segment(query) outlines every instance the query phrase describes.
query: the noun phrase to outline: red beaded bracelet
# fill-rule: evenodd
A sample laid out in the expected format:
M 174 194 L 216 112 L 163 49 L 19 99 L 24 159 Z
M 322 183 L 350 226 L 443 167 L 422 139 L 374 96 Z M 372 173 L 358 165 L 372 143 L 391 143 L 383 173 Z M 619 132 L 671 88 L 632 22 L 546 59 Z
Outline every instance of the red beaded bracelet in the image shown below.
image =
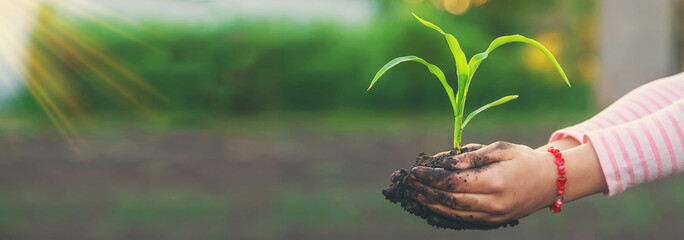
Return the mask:
M 557 178 L 557 182 L 558 188 L 556 200 L 554 204 L 549 207 L 550 211 L 553 213 L 557 213 L 561 211 L 561 207 L 565 198 L 564 192 L 565 190 L 565 184 L 568 179 L 564 176 L 566 172 L 565 173 L 564 159 L 561 154 L 559 150 L 553 147 L 548 148 L 548 152 L 554 155 L 556 159 L 555 160 L 556 165 L 558 166 L 558 170 L 560 177 Z

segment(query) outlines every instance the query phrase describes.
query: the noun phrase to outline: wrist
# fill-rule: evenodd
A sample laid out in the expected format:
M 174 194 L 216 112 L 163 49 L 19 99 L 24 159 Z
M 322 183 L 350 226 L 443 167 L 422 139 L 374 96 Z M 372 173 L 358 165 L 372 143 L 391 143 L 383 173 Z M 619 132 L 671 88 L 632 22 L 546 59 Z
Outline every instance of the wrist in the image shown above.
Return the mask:
M 564 158 L 567 171 L 566 175 L 567 179 L 565 192 L 566 196 L 566 202 L 568 202 L 598 193 L 607 191 L 607 185 L 598 158 L 592 145 L 590 144 L 583 144 L 579 146 L 562 152 Z
M 567 177 L 565 176 L 566 172 L 565 159 L 564 159 L 560 150 L 554 147 L 550 147 L 546 150 L 554 156 L 554 162 L 557 168 L 559 177 L 556 179 L 557 187 L 556 196 L 555 201 L 549 208 L 552 213 L 557 213 L 561 211 L 561 208 L 564 202 L 566 197 L 565 192 Z
M 573 138 L 571 137 L 567 137 L 551 142 L 536 149 L 537 150 L 547 153 L 547 149 L 552 146 L 557 149 L 561 150 L 561 151 L 570 149 L 578 146 L 582 144 L 581 143 Z
M 547 208 L 551 205 L 555 203 L 556 199 L 558 196 L 558 187 L 557 180 L 560 176 L 557 164 L 555 162 L 556 158 L 553 153 L 549 153 L 548 148 L 543 151 L 542 155 L 542 159 L 544 163 L 542 168 L 545 176 L 543 181 L 545 182 L 544 187 L 546 195 L 542 208 Z

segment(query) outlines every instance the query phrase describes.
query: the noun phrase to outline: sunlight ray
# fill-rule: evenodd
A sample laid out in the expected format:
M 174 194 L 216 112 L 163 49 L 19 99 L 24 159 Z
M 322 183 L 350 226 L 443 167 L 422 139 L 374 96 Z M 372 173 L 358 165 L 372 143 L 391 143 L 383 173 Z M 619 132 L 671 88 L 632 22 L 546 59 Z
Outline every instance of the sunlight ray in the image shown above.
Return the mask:
M 60 109 L 49 96 L 42 88 L 39 83 L 37 76 L 28 72 L 27 76 L 28 80 L 24 82 L 27 84 L 27 88 L 36 99 L 40 99 L 43 104 L 47 105 L 46 111 L 50 110 L 54 112 L 57 116 L 56 120 L 59 120 L 54 123 L 62 125 L 67 128 L 68 132 L 71 134 L 76 134 L 76 130 L 64 114 Z M 28 66 L 29 68 L 37 70 L 40 75 L 44 77 L 49 77 L 50 75 L 43 67 L 41 64 L 36 64 L 32 59 L 34 58 L 30 57 L 28 59 Z M 20 49 L 21 45 L 11 38 L 5 39 L 5 44 L 11 47 L 8 49 Z M 19 69 L 20 68 L 17 63 L 10 63 L 11 67 L 15 69 Z
M 133 94 L 129 93 L 126 89 L 105 73 L 96 66 L 88 59 L 75 48 L 75 47 L 60 36 L 41 24 L 36 24 L 36 28 L 43 33 L 47 37 L 54 42 L 61 48 L 74 57 L 82 64 L 88 69 L 101 79 L 103 80 L 126 99 L 133 103 L 136 106 L 145 111 L 149 110 L 145 105 L 138 101 Z
M 0 1 L 0 16 L 12 13 L 0 28 L 0 61 L 9 71 L 0 71 L 0 81 L 13 93 L 21 88 L 33 99 L 76 153 L 81 155 L 76 143 L 80 136 L 75 125 L 70 118 L 77 116 L 86 119 L 86 104 L 88 99 L 80 99 L 77 90 L 83 87 L 96 87 L 106 100 L 119 101 L 132 106 L 146 116 L 153 115 L 149 103 L 158 100 L 168 102 L 167 98 L 157 89 L 129 68 L 111 52 L 96 41 L 89 33 L 75 25 L 79 20 L 95 24 L 95 26 L 148 49 L 158 48 L 136 37 L 129 32 L 112 24 L 108 19 L 116 19 L 117 23 L 134 24 L 131 20 L 122 17 L 91 2 L 80 0 L 17 0 L 17 1 Z M 23 38 L 17 36 L 10 27 L 16 25 L 4 25 L 17 22 L 25 24 L 30 34 L 25 34 Z M 140 94 L 150 95 L 153 101 Z M 74 76 L 82 80 L 71 80 Z M 20 83 L 11 82 L 19 78 Z

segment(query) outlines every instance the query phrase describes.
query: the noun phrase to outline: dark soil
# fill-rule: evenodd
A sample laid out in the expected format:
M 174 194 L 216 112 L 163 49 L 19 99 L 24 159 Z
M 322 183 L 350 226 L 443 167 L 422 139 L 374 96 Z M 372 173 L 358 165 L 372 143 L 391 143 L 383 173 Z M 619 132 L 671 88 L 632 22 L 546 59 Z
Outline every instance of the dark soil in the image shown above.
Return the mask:
M 440 228 L 459 230 L 467 230 L 471 229 L 480 230 L 488 230 L 517 225 L 519 221 L 515 220 L 501 224 L 492 225 L 481 223 L 475 223 L 462 220 L 457 220 L 440 215 L 432 211 L 415 200 L 411 196 L 416 194 L 414 189 L 409 186 L 409 182 L 412 181 L 408 176 L 408 169 L 401 169 L 398 176 L 393 176 L 393 182 L 387 189 L 383 189 L 382 193 L 387 199 L 393 203 L 399 203 L 407 212 L 425 219 L 429 225 Z M 444 160 L 456 155 L 456 151 L 452 150 L 450 153 L 434 157 L 428 155 L 424 153 L 420 153 L 414 164 L 409 169 L 417 166 L 421 166 L 437 168 L 442 168 Z M 464 153 L 472 150 L 462 147 L 461 152 Z

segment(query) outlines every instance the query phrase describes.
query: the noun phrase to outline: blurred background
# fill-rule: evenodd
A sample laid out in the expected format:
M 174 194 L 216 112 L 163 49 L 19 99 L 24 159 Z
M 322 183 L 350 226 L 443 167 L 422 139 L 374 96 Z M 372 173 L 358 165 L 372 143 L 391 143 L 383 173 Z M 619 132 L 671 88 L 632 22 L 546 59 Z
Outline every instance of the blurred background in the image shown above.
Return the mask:
M 520 94 L 517 100 L 482 114 L 464 132 L 464 142 L 490 143 L 501 139 L 534 147 L 543 145 L 554 130 L 583 121 L 637 85 L 679 72 L 683 67 L 682 3 L 678 0 L 641 1 L 637 0 L 266 0 L 0 0 L 0 239 L 349 239 L 506 238 L 629 239 L 656 236 L 670 240 L 684 234 L 684 175 L 639 186 L 611 199 L 597 195 L 568 204 L 560 216 L 541 211 L 521 221 L 519 226 L 502 230 L 461 232 L 435 229 L 382 198 L 380 190 L 388 185 L 390 172 L 411 165 L 419 152 L 436 153 L 450 148 L 453 122 L 450 106 L 439 82 L 419 64 L 406 64 L 390 71 L 370 93 L 365 91 L 374 73 L 394 56 L 417 55 L 442 68 L 453 84 L 455 79 L 453 58 L 441 36 L 412 19 L 411 11 L 456 35 L 467 56 L 483 51 L 499 35 L 520 34 L 540 40 L 558 59 L 574 86 L 568 89 L 543 54 L 534 48 L 516 43 L 499 48 L 481 66 L 471 86 L 467 111 L 508 94 Z

